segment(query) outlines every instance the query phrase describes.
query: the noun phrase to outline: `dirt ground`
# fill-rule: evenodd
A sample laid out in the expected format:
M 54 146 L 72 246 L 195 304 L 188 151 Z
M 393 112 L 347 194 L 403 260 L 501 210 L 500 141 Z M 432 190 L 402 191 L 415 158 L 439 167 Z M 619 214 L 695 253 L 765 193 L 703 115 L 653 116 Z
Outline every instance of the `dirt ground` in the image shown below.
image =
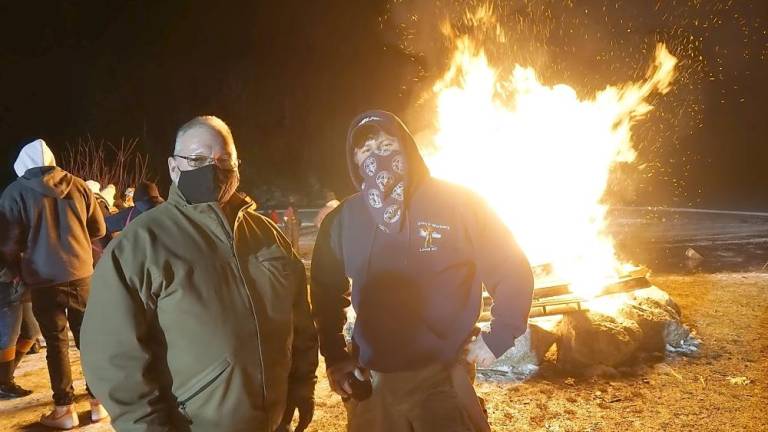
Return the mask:
M 478 392 L 487 402 L 494 431 L 768 431 L 768 273 L 722 273 L 710 275 L 662 276 L 652 277 L 652 282 L 670 293 L 682 308 L 685 322 L 695 329 L 704 342 L 698 356 L 692 358 L 657 356 L 635 366 L 614 377 L 588 377 L 570 376 L 559 371 L 552 364 L 545 364 L 536 377 L 523 383 L 477 383 Z M 22 364 L 17 378 L 19 383 L 36 391 L 34 395 L 17 401 L 0 401 L 0 431 L 26 431 L 47 430 L 34 423 L 47 408 L 50 395 L 44 357 L 42 353 L 30 357 Z M 334 432 L 344 430 L 345 412 L 339 398 L 330 393 L 321 365 L 315 419 L 309 431 Z M 87 423 L 87 401 L 76 351 L 72 351 L 80 401 L 78 405 L 83 423 Z M 111 431 L 109 425 L 85 425 L 79 430 L 88 431 Z

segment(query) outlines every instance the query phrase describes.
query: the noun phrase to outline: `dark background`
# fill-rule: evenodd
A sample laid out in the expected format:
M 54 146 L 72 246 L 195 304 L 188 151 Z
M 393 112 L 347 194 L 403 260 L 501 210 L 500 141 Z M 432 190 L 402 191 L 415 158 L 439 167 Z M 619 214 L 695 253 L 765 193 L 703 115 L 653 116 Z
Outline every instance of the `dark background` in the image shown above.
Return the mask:
M 343 142 L 349 121 L 360 111 L 373 107 L 395 111 L 417 129 L 430 121 L 418 113 L 429 112 L 428 89 L 443 73 L 451 50 L 439 33 L 439 22 L 447 17 L 456 19 L 477 1 L 405 1 L 389 4 L 384 1 L 124 1 L 104 0 L 0 2 L 0 183 L 13 180 L 11 165 L 21 145 L 42 136 L 59 155 L 67 144 L 86 136 L 118 142 L 123 138 L 139 138 L 140 150 L 150 154 L 154 175 L 166 183 L 165 159 L 171 150 L 176 128 L 197 114 L 216 114 L 229 123 L 244 162 L 244 188 L 251 191 L 258 185 L 273 185 L 293 193 L 328 187 L 343 195 L 351 191 L 346 175 Z M 527 1 L 496 2 L 499 22 L 510 31 L 510 43 L 491 52 L 491 59 L 510 65 L 515 62 L 535 66 L 547 83 L 567 82 L 585 96 L 605 86 L 643 77 L 657 41 L 664 41 L 681 60 L 679 78 L 670 94 L 653 101 L 657 108 L 634 130 L 639 157 L 636 165 L 618 168 L 611 194 L 620 204 L 768 210 L 768 123 L 764 109 L 768 95 L 768 1 Z

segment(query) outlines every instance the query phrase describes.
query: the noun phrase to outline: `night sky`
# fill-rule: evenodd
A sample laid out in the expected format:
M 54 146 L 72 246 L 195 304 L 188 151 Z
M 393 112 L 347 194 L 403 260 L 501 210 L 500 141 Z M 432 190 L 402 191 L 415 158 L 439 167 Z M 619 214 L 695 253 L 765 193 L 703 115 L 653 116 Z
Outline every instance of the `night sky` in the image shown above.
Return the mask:
M 249 191 L 260 185 L 275 185 L 287 191 L 305 193 L 315 187 L 331 188 L 341 195 L 351 192 L 343 153 L 345 132 L 351 119 L 364 109 L 383 108 L 401 115 L 416 130 L 430 123 L 430 87 L 444 72 L 452 49 L 440 33 L 440 22 L 447 18 L 458 22 L 464 10 L 480 2 L 439 0 L 379 1 L 128 1 L 99 0 L 0 2 L 0 180 L 4 184 L 13 179 L 11 165 L 20 146 L 41 136 L 60 154 L 67 144 L 87 136 L 117 142 L 124 138 L 138 138 L 140 150 L 150 154 L 153 173 L 167 185 L 165 159 L 171 151 L 176 128 L 197 114 L 216 114 L 230 124 L 244 163 L 244 190 Z M 581 1 L 514 0 L 497 3 L 496 14 L 510 36 L 508 44 L 489 46 L 489 56 L 503 68 L 519 63 L 536 67 L 545 83 L 569 83 L 585 96 L 608 85 L 643 77 L 656 42 L 663 41 L 681 61 L 679 78 L 670 93 L 651 102 L 657 107 L 634 131 L 639 160 L 635 166 L 618 168 L 611 194 L 622 204 L 768 211 L 768 82 L 768 2 L 747 0 Z

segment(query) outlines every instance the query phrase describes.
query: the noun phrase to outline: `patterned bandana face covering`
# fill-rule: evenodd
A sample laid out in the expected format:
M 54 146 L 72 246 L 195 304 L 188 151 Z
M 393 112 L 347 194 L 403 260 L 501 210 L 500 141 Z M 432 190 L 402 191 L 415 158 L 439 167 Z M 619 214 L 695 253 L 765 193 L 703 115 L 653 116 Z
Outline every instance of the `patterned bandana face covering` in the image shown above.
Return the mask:
M 396 141 L 387 140 L 389 142 L 377 142 L 372 152 L 362 163 L 360 167 L 360 172 L 364 180 L 362 187 L 362 193 L 374 219 L 381 230 L 388 233 L 399 232 L 402 226 L 403 206 L 406 184 L 406 174 L 407 166 L 405 156 L 396 145 Z

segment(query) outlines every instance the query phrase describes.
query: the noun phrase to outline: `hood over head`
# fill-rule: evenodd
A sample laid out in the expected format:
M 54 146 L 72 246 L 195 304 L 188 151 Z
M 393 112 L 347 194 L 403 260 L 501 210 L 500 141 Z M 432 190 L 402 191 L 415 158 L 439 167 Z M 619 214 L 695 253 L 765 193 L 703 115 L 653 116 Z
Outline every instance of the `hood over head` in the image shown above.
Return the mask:
M 49 166 L 52 167 L 56 166 L 55 158 L 52 152 L 43 139 L 37 139 L 23 147 L 17 159 L 14 164 L 14 169 L 18 177 L 22 177 L 30 168 L 45 167 Z
M 159 191 L 156 184 L 152 182 L 148 181 L 142 181 L 136 186 L 135 191 L 133 197 L 135 202 L 156 198 L 160 198 Z
M 363 179 L 360 174 L 358 165 L 354 158 L 354 146 L 359 139 L 363 138 L 362 134 L 369 134 L 373 128 L 399 139 L 401 150 L 405 156 L 408 168 L 407 178 L 411 188 L 420 180 L 429 176 L 429 171 L 418 149 L 412 134 L 397 116 L 389 112 L 381 110 L 371 110 L 359 115 L 351 124 L 348 132 L 346 145 L 348 168 L 351 179 L 357 190 L 361 190 Z

